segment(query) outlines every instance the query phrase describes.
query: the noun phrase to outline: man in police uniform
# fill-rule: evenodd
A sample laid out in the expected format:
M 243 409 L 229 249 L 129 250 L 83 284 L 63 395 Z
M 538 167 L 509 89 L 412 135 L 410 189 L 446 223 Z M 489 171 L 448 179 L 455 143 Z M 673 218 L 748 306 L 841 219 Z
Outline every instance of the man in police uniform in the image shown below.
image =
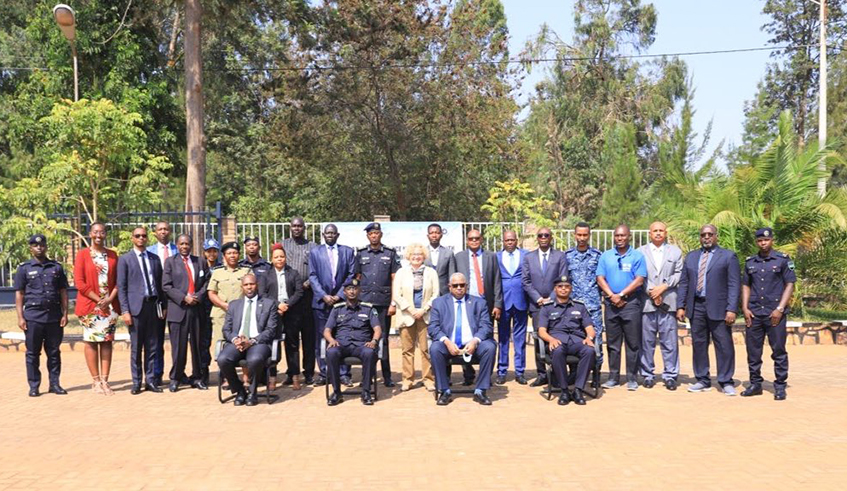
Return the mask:
M 201 298 L 202 304 L 200 326 L 200 351 L 201 379 L 203 383 L 208 386 L 209 382 L 209 368 L 211 360 L 212 324 L 211 313 L 214 306 L 209 299 L 208 293 L 204 292 Z M 210 271 L 219 266 L 220 262 L 219 258 L 220 248 L 218 241 L 212 238 L 207 238 L 203 244 L 205 263 L 207 267 Z
M 213 330 L 218 331 L 213 335 L 222 336 L 222 329 L 230 301 L 243 297 L 241 280 L 245 275 L 251 272 L 250 268 L 239 264 L 240 248 L 237 242 L 226 242 L 221 248 L 224 258 L 224 264 L 213 269 L 207 289 L 209 299 L 213 306 L 211 315 Z
M 40 364 L 40 355 L 43 346 L 47 356 L 47 366 L 49 374 L 49 392 L 60 395 L 68 394 L 59 384 L 61 365 L 60 347 L 63 337 L 63 330 L 68 320 L 67 277 L 61 265 L 46 257 L 47 241 L 43 234 L 35 234 L 29 238 L 30 251 L 34 259 L 21 264 L 17 269 L 14 280 L 16 312 L 20 329 L 25 332 L 27 378 L 30 387 L 29 397 L 38 397 L 41 379 Z
M 246 257 L 240 260 L 238 266 L 250 268 L 257 278 L 262 276 L 270 270 L 272 266 L 268 261 L 261 257 L 260 252 L 260 243 L 258 237 L 247 235 L 243 241 Z
M 570 278 L 565 275 L 554 280 L 555 302 L 544 306 L 539 313 L 539 335 L 549 346 L 552 356 L 553 371 L 562 390 L 558 401 L 558 405 L 567 405 L 572 397 L 576 404 L 582 405 L 586 403 L 583 392 L 590 370 L 595 358 L 594 344 L 595 332 L 590 314 L 582 302 L 571 299 L 572 285 Z M 575 355 L 580 358 L 576 370 L 575 387 L 572 396 L 568 393 L 568 377 L 566 359 L 568 355 Z
M 774 389 L 774 400 L 782 400 L 786 399 L 786 382 L 788 375 L 788 357 L 785 346 L 786 342 L 786 325 L 788 305 L 793 294 L 796 277 L 794 271 L 794 264 L 786 254 L 773 250 L 773 230 L 769 228 L 759 228 L 755 235 L 759 253 L 746 259 L 744 280 L 742 286 L 742 308 L 747 328 L 746 343 L 750 376 L 750 386 L 740 394 L 744 397 L 762 395 L 762 379 L 761 373 L 763 344 L 766 333 L 771 348 L 775 374 Z
M 337 405 L 343 401 L 341 390 L 341 362 L 345 356 L 354 356 L 362 359 L 362 404 L 373 405 L 373 400 L 370 392 L 372 373 L 376 369 L 377 349 L 382 332 L 377 309 L 369 303 L 359 301 L 360 288 L 358 279 L 350 279 L 344 285 L 345 302 L 335 304 L 326 323 L 323 335 L 327 342 L 326 359 L 327 373 L 334 390 L 328 401 L 329 406 Z
M 359 280 L 361 287 L 361 300 L 372 304 L 376 310 L 379 317 L 379 326 L 386 326 L 382 331 L 384 345 L 388 347 L 388 336 L 389 332 L 386 313 L 389 317 L 394 315 L 396 308 L 392 303 L 392 284 L 395 273 L 400 269 L 400 260 L 394 249 L 383 245 L 381 241 L 383 234 L 379 223 L 373 222 L 366 226 L 365 230 L 369 241 L 369 246 L 359 248 L 355 257 L 353 275 Z M 395 383 L 391 380 L 391 369 L 387 348 L 380 363 L 385 387 L 394 387 Z
M 598 368 L 602 367 L 603 360 L 602 341 L 603 323 L 600 291 L 596 279 L 596 272 L 600 257 L 602 253 L 597 249 L 589 245 L 590 239 L 590 225 L 585 222 L 579 222 L 574 228 L 574 238 L 576 242 L 576 246 L 567 250 L 565 254 L 568 266 L 568 275 L 572 283 L 572 299 L 581 302 L 588 311 L 591 317 L 595 332 L 594 344 L 595 352 L 595 362 Z

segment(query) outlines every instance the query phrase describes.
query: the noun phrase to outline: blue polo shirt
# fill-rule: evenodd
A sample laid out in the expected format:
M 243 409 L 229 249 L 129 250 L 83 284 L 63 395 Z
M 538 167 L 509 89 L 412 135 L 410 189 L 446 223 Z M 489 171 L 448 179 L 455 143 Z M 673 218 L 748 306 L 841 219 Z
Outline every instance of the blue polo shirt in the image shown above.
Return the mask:
M 630 246 L 628 250 L 623 254 L 619 254 L 615 248 L 603 252 L 599 260 L 597 268 L 596 276 L 604 276 L 612 292 L 618 294 L 638 276 L 647 278 L 647 272 L 645 259 L 642 253 Z

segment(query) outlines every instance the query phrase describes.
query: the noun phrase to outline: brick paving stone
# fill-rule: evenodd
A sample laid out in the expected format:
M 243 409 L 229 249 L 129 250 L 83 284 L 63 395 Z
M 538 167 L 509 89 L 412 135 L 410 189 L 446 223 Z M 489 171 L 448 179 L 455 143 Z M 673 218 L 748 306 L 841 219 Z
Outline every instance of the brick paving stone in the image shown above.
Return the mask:
M 631 488 L 670 488 L 726 491 L 727 487 L 751 489 L 843 489 L 847 478 L 847 427 L 840 418 L 847 401 L 847 348 L 841 345 L 790 346 L 789 399 L 778 404 L 769 393 L 750 400 L 725 396 L 716 390 L 700 394 L 665 390 L 663 385 L 631 392 L 619 387 L 583 407 L 561 407 L 541 397 L 538 389 L 517 385 L 510 374 L 506 386 L 492 388 L 493 407 L 478 407 L 468 395 L 456 395 L 450 407 L 435 407 L 433 396 L 421 387 L 405 394 L 380 387 L 380 398 L 374 407 L 363 407 L 354 395 L 336 408 L 326 407 L 323 388 L 278 389 L 281 399 L 276 405 L 238 408 L 217 403 L 216 391 L 181 390 L 177 393 L 131 395 L 127 352 L 116 352 L 112 376 L 117 394 L 112 397 L 92 394 L 82 352 L 65 352 L 62 383 L 71 393 L 63 397 L 47 394 L 35 399 L 28 398 L 22 352 L 0 352 L 0 414 L 4 414 L 0 452 L 0 489 L 206 490 L 211 489 L 432 489 L 438 486 L 474 489 L 526 489 L 564 485 L 588 489 Z M 736 379 L 747 380 L 744 347 L 737 346 Z M 681 347 L 683 382 L 691 379 L 691 349 Z M 770 380 L 773 368 L 766 348 L 763 374 Z

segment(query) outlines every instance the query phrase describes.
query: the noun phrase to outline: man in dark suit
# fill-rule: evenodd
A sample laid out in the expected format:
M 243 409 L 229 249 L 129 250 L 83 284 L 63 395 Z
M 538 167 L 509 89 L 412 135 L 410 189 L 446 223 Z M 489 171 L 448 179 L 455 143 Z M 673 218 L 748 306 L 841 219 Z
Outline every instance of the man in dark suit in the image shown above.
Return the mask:
M 201 390 L 209 389 L 203 380 L 201 364 L 201 353 L 200 325 L 203 307 L 202 301 L 209 275 L 209 270 L 204 261 L 191 254 L 193 240 L 189 235 L 183 234 L 177 237 L 178 254 L 170 257 L 165 262 L 162 283 L 163 290 L 168 299 L 168 312 L 167 316 L 172 358 L 172 367 L 169 375 L 170 381 L 169 388 L 170 392 L 176 392 L 182 383 Z M 189 346 L 191 351 L 192 373 L 190 379 L 186 377 L 185 368 Z
M 467 361 L 480 364 L 480 372 L 474 392 L 474 400 L 482 405 L 492 405 L 486 393 L 491 384 L 491 375 L 497 348 L 493 338 L 493 329 L 486 305 L 482 299 L 466 294 L 467 282 L 463 273 L 453 273 L 449 280 L 450 295 L 445 295 L 436 299 L 430 312 L 430 322 L 428 326 L 429 337 L 433 340 L 430 349 L 430 355 L 436 378 L 437 404 L 442 406 L 451 403 L 448 367 L 453 356 L 463 355 Z
M 287 366 L 287 377 L 294 389 L 300 390 L 299 341 L 302 323 L 300 317 L 296 315 L 298 306 L 303 296 L 303 284 L 298 272 L 287 264 L 287 256 L 282 244 L 276 243 L 271 247 L 271 261 L 272 267 L 263 275 L 258 278 L 260 295 L 277 301 L 277 323 L 280 333 L 285 332 L 285 350 Z M 304 365 L 314 365 L 314 349 L 304 349 Z M 271 390 L 275 387 L 276 368 L 272 369 Z
M 171 242 L 171 227 L 169 222 L 163 220 L 156 223 L 154 229 L 154 235 L 156 243 L 147 247 L 148 252 L 154 254 L 158 257 L 163 271 L 165 262 L 169 258 L 178 254 L 177 246 Z M 157 385 L 161 385 L 164 371 L 164 352 L 165 322 L 162 322 L 159 327 L 157 343 L 157 352 L 154 370 Z
M 528 298 L 529 311 L 533 321 L 533 329 L 537 329 L 541 307 L 553 301 L 552 300 L 555 279 L 568 275 L 568 265 L 564 252 L 554 248 L 552 234 L 549 228 L 545 227 L 538 230 L 536 237 L 539 248 L 525 255 L 522 264 L 522 282 L 524 291 Z M 537 377 L 530 386 L 536 387 L 547 384 L 547 378 L 546 367 L 538 364 L 536 360 Z
M 162 289 L 162 267 L 158 257 L 146 249 L 148 234 L 145 227 L 136 227 L 132 232 L 133 248 L 119 258 L 117 276 L 118 296 L 122 312 L 122 317 L 129 329 L 131 338 L 131 355 L 132 395 L 140 394 L 143 380 L 147 391 L 159 393 L 163 391 L 158 386 L 159 381 L 155 373 L 155 364 L 158 347 L 159 332 L 163 329 L 164 320 L 166 316 L 166 298 Z
M 736 396 L 733 380 L 735 364 L 735 355 L 731 329 L 735 321 L 740 289 L 740 272 L 738 259 L 734 252 L 718 246 L 718 233 L 715 225 L 707 224 L 700 229 L 701 248 L 686 254 L 678 290 L 677 319 L 682 323 L 687 316 L 690 322 L 693 348 L 693 367 L 697 382 L 689 386 L 688 392 L 703 392 L 711 389 L 710 369 L 708 352 L 710 337 L 714 341 L 718 370 L 718 382 L 727 396 Z
M 454 254 L 452 249 L 441 245 L 440 242 L 443 236 L 443 229 L 439 224 L 433 223 L 428 226 L 427 231 L 427 236 L 429 243 L 429 254 L 424 264 L 435 269 L 439 277 L 440 296 L 449 293 L 448 284 L 451 266 L 455 269 L 454 260 Z
M 524 377 L 525 361 L 525 353 L 528 304 L 522 283 L 522 259 L 528 252 L 517 247 L 518 241 L 516 232 L 508 230 L 503 233 L 504 250 L 498 252 L 497 256 L 500 267 L 503 288 L 504 302 L 504 309 L 498 324 L 499 356 L 496 383 L 500 385 L 504 384 L 509 363 L 509 341 L 511 336 L 514 346 L 514 358 L 515 380 L 522 385 L 528 383 Z
M 313 248 L 309 254 L 309 266 L 310 274 L 309 281 L 313 291 L 312 309 L 314 317 L 316 339 L 323 336 L 323 332 L 332 307 L 342 300 L 341 295 L 342 284 L 353 277 L 353 266 L 354 254 L 352 248 L 337 244 L 339 234 L 336 225 L 329 224 L 325 226 L 323 234 L 324 244 Z M 316 342 L 315 354 L 319 367 L 319 375 L 314 383 L 319 386 L 326 384 L 326 364 L 320 357 L 320 344 Z M 350 382 L 349 367 L 343 365 L 341 369 L 342 382 L 346 385 Z
M 277 328 L 276 302 L 272 299 L 259 296 L 256 278 L 251 272 L 240 279 L 244 296 L 229 303 L 223 328 L 223 338 L 230 342 L 225 345 L 217 359 L 222 375 L 227 381 L 232 391 L 236 396 L 234 404 L 239 405 L 255 406 L 258 402 L 256 390 L 258 380 L 266 367 L 266 363 L 271 354 L 271 345 L 276 336 Z M 235 369 L 242 359 L 246 359 L 249 376 L 249 392 L 245 392 L 244 386 Z

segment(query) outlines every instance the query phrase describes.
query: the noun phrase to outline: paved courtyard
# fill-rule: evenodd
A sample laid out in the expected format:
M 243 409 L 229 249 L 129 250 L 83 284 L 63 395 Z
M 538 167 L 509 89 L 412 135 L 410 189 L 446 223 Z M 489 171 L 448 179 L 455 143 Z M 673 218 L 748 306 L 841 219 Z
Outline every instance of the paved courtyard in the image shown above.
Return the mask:
M 661 385 L 632 392 L 617 388 L 585 406 L 560 407 L 542 398 L 537 390 L 510 382 L 492 390 L 493 407 L 480 407 L 467 396 L 457 396 L 449 407 L 436 407 L 432 395 L 421 388 L 405 393 L 382 391 L 375 407 L 364 407 L 352 396 L 337 408 L 326 407 L 323 389 L 279 390 L 283 399 L 276 405 L 238 408 L 217 403 L 215 391 L 184 389 L 177 393 L 129 395 L 128 353 L 117 351 L 113 379 L 119 392 L 113 397 L 92 394 L 82 352 L 65 352 L 62 383 L 71 393 L 63 397 L 45 393 L 38 399 L 27 398 L 23 353 L 0 351 L 0 412 L 3 416 L 0 489 L 391 489 L 537 489 L 555 486 L 590 489 L 844 489 L 847 478 L 847 349 L 842 346 L 795 346 L 790 348 L 791 372 L 788 400 L 777 404 L 770 394 L 750 400 L 726 397 L 716 390 L 706 393 L 669 392 Z M 744 346 L 737 346 L 736 378 L 747 379 Z M 682 374 L 691 375 L 691 348 L 682 347 Z M 773 367 L 768 359 L 763 372 L 770 379 Z M 391 358 L 400 362 L 398 349 Z

